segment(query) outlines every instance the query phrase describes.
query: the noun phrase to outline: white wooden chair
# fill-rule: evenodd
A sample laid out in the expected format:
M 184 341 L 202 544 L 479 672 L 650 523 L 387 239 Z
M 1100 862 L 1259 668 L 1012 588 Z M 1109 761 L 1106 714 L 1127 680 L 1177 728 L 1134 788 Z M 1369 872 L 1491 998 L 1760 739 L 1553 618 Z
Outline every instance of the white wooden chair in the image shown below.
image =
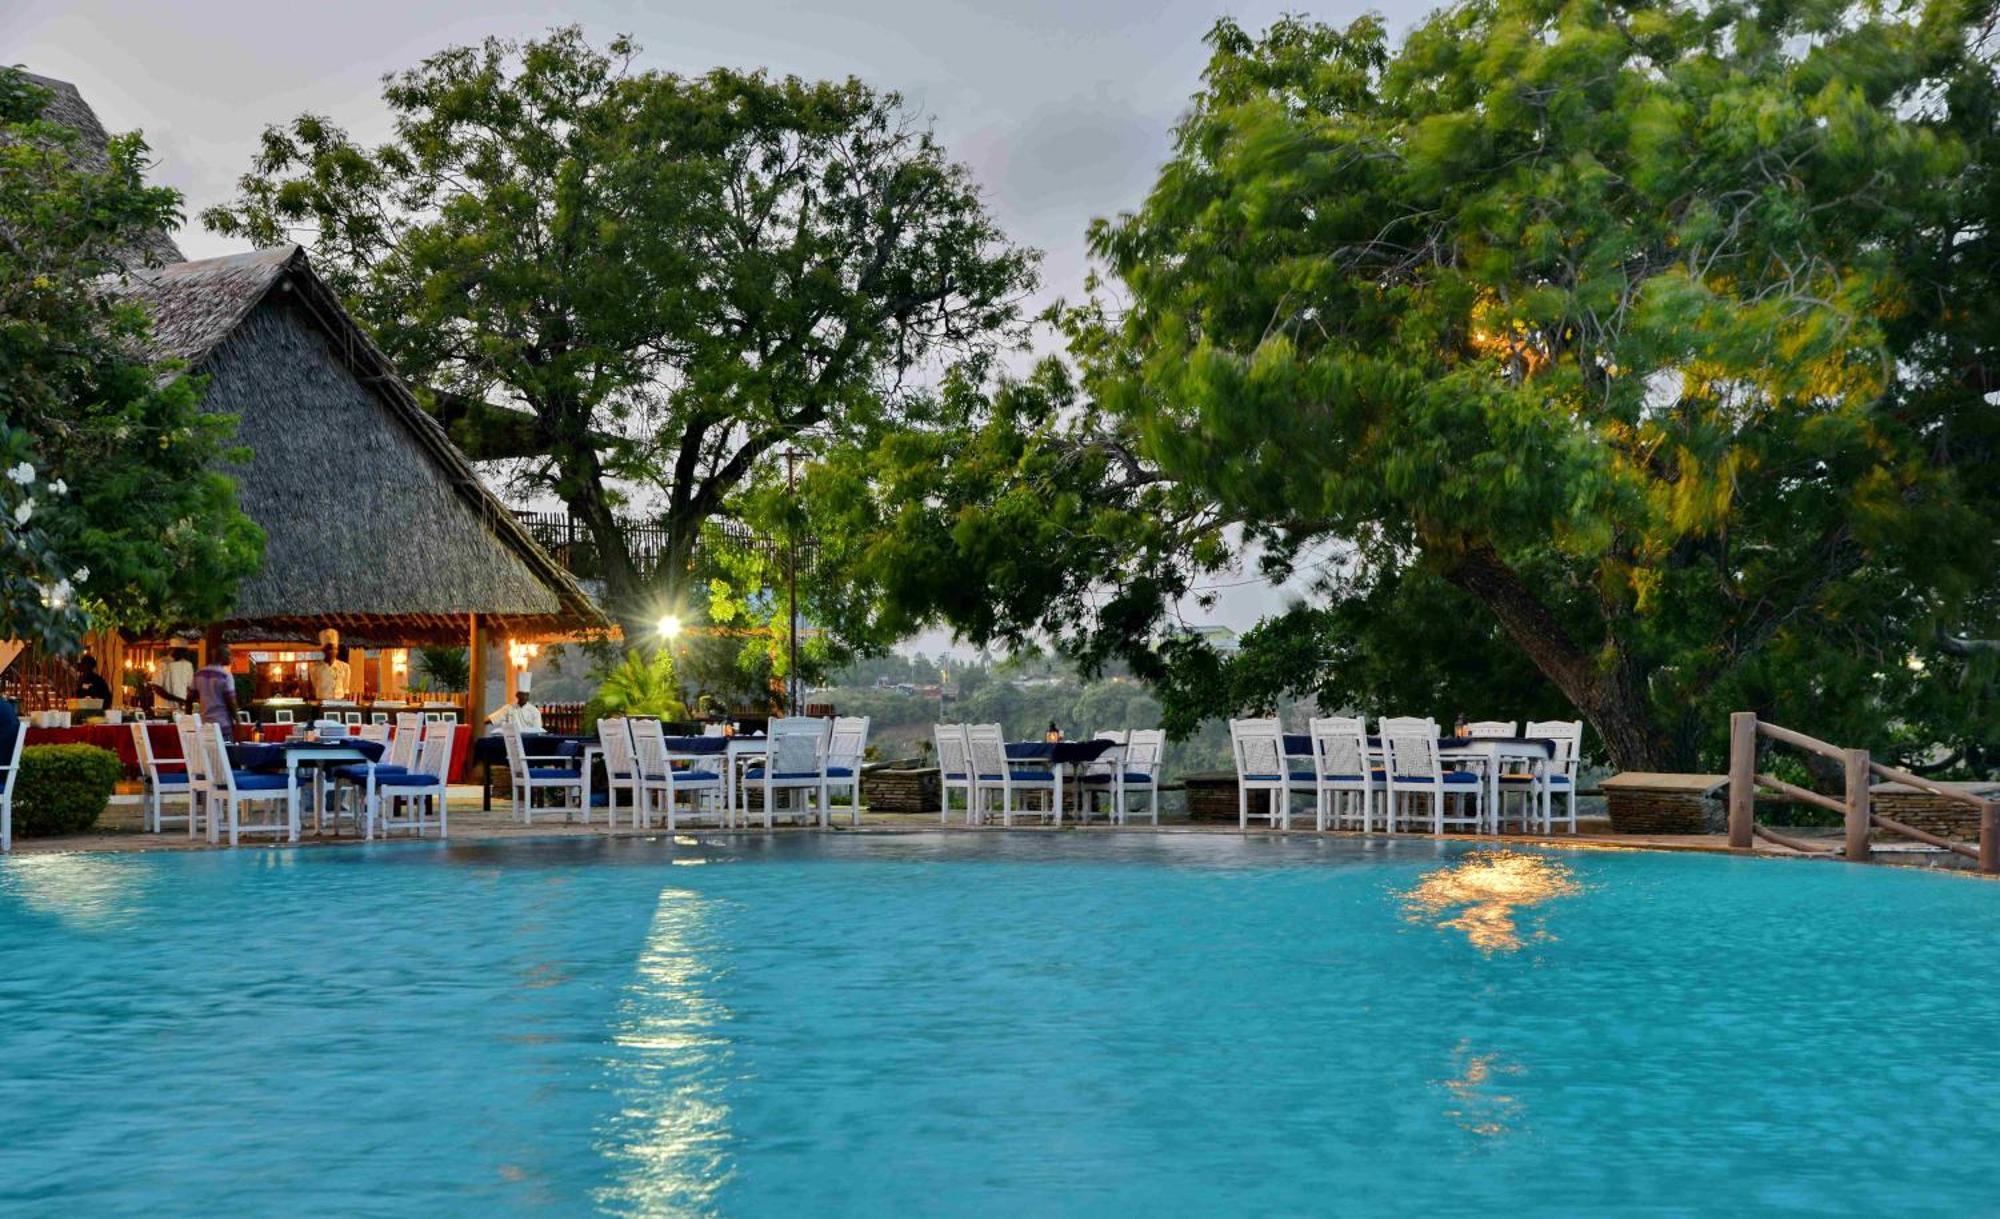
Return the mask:
M 1470 737 L 1491 737 L 1510 738 L 1518 735 L 1518 727 L 1515 721 L 1476 721 L 1465 724 L 1466 735 Z
M 414 764 L 407 770 L 385 773 L 378 766 L 375 805 L 367 811 L 371 834 L 378 827 L 386 838 L 395 829 L 409 829 L 421 837 L 434 812 L 440 838 L 448 838 L 449 770 L 455 733 L 454 725 L 434 723 L 425 730 Z
M 1309 790 L 1315 778 L 1311 771 L 1300 772 L 1295 778 L 1286 755 L 1281 722 L 1276 717 L 1230 720 L 1231 740 L 1239 787 L 1239 827 L 1246 830 L 1251 816 L 1262 816 L 1272 827 L 1289 828 L 1291 795 L 1294 789 Z M 1252 792 L 1265 792 L 1268 802 L 1265 813 L 1251 812 L 1249 797 Z
M 828 739 L 826 773 L 827 798 L 830 802 L 836 790 L 844 790 L 850 795 L 850 819 L 852 825 L 859 826 L 861 822 L 862 773 L 871 724 L 871 717 L 838 717 L 833 720 Z
M 279 708 L 272 711 L 272 723 L 277 724 L 293 724 L 295 720 L 294 711 L 288 708 Z
M 359 727 L 353 734 L 357 739 L 380 744 L 387 748 L 391 738 L 391 726 L 384 720 L 378 720 Z
M 512 786 L 512 802 L 522 824 L 532 824 L 535 793 L 553 792 L 562 794 L 565 819 L 569 818 L 582 803 L 584 776 L 582 771 L 566 765 L 574 759 L 560 755 L 527 755 L 520 732 L 510 725 L 501 729 Z M 454 721 L 433 718 L 426 732 L 426 741 L 435 733 L 447 738 L 457 730 Z M 538 765 L 538 763 L 560 763 L 564 765 Z M 587 825 L 589 811 L 586 807 L 584 814 Z
M 186 758 L 158 758 L 152 750 L 148 724 L 137 721 L 130 726 L 142 782 L 142 812 L 147 832 L 160 833 L 168 821 L 191 826 L 194 816 L 194 796 L 190 788 Z M 185 814 L 177 816 L 171 815 L 166 811 L 165 800 L 176 796 L 184 802 Z
M 1045 817 L 1060 825 L 1061 811 L 1056 802 L 1056 779 L 1052 765 L 1035 762 L 1010 762 L 1006 754 L 1004 733 L 998 723 L 965 726 L 973 777 L 973 810 L 968 822 L 983 824 L 989 811 L 998 813 L 1002 825 L 1011 827 L 1016 815 Z M 1023 798 L 1037 793 L 1046 795 L 1045 808 L 1029 808 Z M 997 807 L 992 807 L 997 796 Z
M 212 841 L 215 837 L 217 821 L 226 824 L 229 846 L 236 847 L 245 834 L 284 834 L 287 841 L 298 841 L 300 829 L 298 793 L 294 773 L 273 774 L 234 770 L 227 753 L 228 743 L 223 737 L 219 725 L 205 724 L 200 732 L 209 765 L 209 779 L 205 802 L 208 806 Z M 247 820 L 243 813 L 258 806 L 283 806 L 283 820 Z
M 177 738 L 180 744 L 188 783 L 190 810 L 188 837 L 193 838 L 205 823 L 209 842 L 218 841 L 219 835 L 213 806 L 209 800 L 212 765 L 204 739 L 203 722 L 198 715 L 181 714 L 173 717 Z
M 1309 722 L 1309 733 L 1313 747 L 1317 825 L 1323 832 L 1331 823 L 1337 828 L 1356 821 L 1364 834 L 1372 828 L 1372 810 L 1383 787 L 1379 771 L 1372 765 L 1365 720 L 1359 717 L 1313 717 Z
M 19 722 L 13 741 L 3 743 L 9 751 L 5 764 L 0 766 L 0 853 L 10 852 L 12 844 L 12 805 L 13 795 L 21 764 L 29 723 L 24 719 Z
M 789 793 L 788 816 L 817 817 L 823 828 L 831 823 L 827 803 L 827 771 L 831 721 L 815 717 L 785 717 L 770 722 L 768 750 L 765 763 L 746 770 L 744 790 L 752 783 L 762 784 L 765 828 L 772 828 L 777 793 Z
M 1529 721 L 1521 735 L 1531 739 L 1547 739 L 1555 745 L 1555 755 L 1536 770 L 1520 775 L 1502 774 L 1503 797 L 1509 785 L 1528 783 L 1533 785 L 1535 802 L 1538 806 L 1536 819 L 1540 830 L 1549 834 L 1554 828 L 1553 798 L 1560 794 L 1565 800 L 1567 830 L 1574 835 L 1577 829 L 1577 794 L 1579 759 L 1583 728 L 1582 720 L 1569 721 Z
M 1436 722 L 1428 718 L 1390 717 L 1381 722 L 1386 794 L 1389 810 L 1389 827 L 1392 831 L 1414 820 L 1415 802 L 1419 796 L 1428 800 L 1432 833 L 1443 834 L 1449 825 L 1482 829 L 1485 816 L 1485 778 L 1474 770 L 1443 770 Z M 1452 800 L 1458 801 L 1458 812 L 1451 811 Z
M 1106 817 L 1115 823 L 1123 771 L 1123 763 L 1128 734 L 1125 730 L 1099 730 L 1092 739 L 1112 742 L 1113 746 L 1096 759 L 1077 768 L 1076 777 L 1078 788 L 1078 814 L 1080 822 L 1087 824 L 1098 806 L 1098 797 L 1104 797 Z
M 713 755 L 706 755 L 682 769 L 675 769 L 675 756 L 668 750 L 662 726 L 656 719 L 633 722 L 638 804 L 635 811 L 635 827 L 642 821 L 650 829 L 656 811 L 663 815 L 668 832 L 676 831 L 681 814 L 696 816 L 712 812 L 720 822 L 727 821 L 728 811 L 723 807 L 724 785 L 720 770 L 702 768 L 703 761 L 713 767 Z M 688 802 L 684 809 L 680 801 L 684 795 Z
M 608 716 L 598 719 L 597 732 L 604 759 L 607 789 L 606 798 L 608 828 L 616 829 L 620 791 L 625 793 L 633 827 L 639 827 L 641 787 L 635 744 L 629 721 L 623 716 Z
M 973 817 L 973 780 L 964 724 L 933 724 L 941 784 L 941 824 L 948 823 L 953 791 L 959 791 L 963 797 L 967 825 L 971 824 Z

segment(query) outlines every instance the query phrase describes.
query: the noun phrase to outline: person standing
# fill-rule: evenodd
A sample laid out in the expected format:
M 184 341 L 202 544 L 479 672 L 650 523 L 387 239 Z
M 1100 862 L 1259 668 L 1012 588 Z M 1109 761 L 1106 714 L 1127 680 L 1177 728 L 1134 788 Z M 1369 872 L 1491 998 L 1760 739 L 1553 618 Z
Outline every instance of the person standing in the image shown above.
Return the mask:
M 234 674 L 229 669 L 231 655 L 227 644 L 219 644 L 212 650 L 209 663 L 194 674 L 191 693 L 199 703 L 199 713 L 204 724 L 215 724 L 225 740 L 232 740 L 237 706 Z
M 152 689 L 171 703 L 174 710 L 184 712 L 194 705 L 191 692 L 195 670 L 192 650 L 183 647 L 176 647 L 170 650 L 168 660 L 161 668 L 158 681 L 153 684 Z
M 101 707 L 109 708 L 113 702 L 109 685 L 99 672 L 97 659 L 86 652 L 78 662 L 78 675 L 74 693 L 74 698 L 99 700 Z
M 338 656 L 336 644 L 330 642 L 322 644 L 322 658 L 311 665 L 311 681 L 313 696 L 319 702 L 348 699 L 349 695 L 350 666 Z

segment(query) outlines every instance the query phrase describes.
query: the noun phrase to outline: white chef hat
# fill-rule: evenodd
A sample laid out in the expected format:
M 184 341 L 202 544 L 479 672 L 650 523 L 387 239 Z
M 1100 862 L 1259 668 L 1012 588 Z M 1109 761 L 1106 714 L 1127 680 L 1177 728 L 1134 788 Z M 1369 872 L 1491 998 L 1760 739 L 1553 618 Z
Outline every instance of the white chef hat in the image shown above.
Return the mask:
M 522 693 L 529 693 L 532 689 L 532 672 L 523 671 L 517 677 L 517 692 Z
M 324 628 L 318 634 L 318 642 L 322 645 L 338 645 L 340 637 L 337 629 L 331 628 Z

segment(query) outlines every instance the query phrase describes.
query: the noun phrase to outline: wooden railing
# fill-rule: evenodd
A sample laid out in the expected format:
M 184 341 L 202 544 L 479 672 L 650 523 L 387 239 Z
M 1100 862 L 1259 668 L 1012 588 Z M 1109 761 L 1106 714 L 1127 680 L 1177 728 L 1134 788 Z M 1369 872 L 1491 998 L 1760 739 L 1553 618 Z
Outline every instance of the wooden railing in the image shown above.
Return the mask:
M 1879 828 L 1973 859 L 1981 872 L 2000 873 L 2000 802 L 1937 784 L 1914 774 L 1873 761 L 1866 750 L 1840 748 L 1803 733 L 1758 720 L 1754 712 L 1736 712 L 1731 719 L 1728 820 L 1730 845 L 1749 850 L 1758 836 L 1807 854 L 1836 854 L 1755 823 L 1755 800 L 1760 789 L 1842 815 L 1845 832 L 1844 858 L 1860 863 L 1871 858 L 1870 832 Z M 1873 812 L 1869 786 L 1874 776 L 1896 782 L 1939 799 L 1968 805 L 1979 813 L 1980 834 L 1977 847 L 1941 836 Z M 1844 770 L 1844 796 L 1837 798 L 1797 786 L 1755 769 L 1759 735 L 1841 762 Z

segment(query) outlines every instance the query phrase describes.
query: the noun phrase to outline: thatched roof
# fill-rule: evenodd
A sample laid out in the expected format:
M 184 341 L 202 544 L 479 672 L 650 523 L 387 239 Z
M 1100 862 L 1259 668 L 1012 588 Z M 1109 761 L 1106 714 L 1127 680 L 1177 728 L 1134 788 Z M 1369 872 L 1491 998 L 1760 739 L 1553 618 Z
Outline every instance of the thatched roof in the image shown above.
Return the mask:
M 109 167 L 108 143 L 109 134 L 74 84 L 22 71 L 19 75 L 27 81 L 51 92 L 52 96 L 41 113 L 44 120 L 73 129 L 80 137 L 75 163 L 90 171 L 100 173 Z M 178 263 L 185 257 L 168 232 L 161 230 L 147 236 L 131 253 L 131 262 L 146 264 Z
M 208 379 L 204 405 L 239 417 L 238 440 L 255 456 L 230 472 L 238 479 L 241 506 L 267 533 L 264 568 L 241 586 L 227 629 L 239 636 L 310 638 L 319 627 L 336 626 L 357 643 L 463 639 L 469 613 L 492 617 L 496 628 L 515 635 L 601 629 L 607 621 L 574 579 L 544 551 L 494 495 L 311 268 L 301 248 L 290 245 L 133 273 L 116 290 L 144 303 L 153 317 L 158 355 L 180 360 Z

